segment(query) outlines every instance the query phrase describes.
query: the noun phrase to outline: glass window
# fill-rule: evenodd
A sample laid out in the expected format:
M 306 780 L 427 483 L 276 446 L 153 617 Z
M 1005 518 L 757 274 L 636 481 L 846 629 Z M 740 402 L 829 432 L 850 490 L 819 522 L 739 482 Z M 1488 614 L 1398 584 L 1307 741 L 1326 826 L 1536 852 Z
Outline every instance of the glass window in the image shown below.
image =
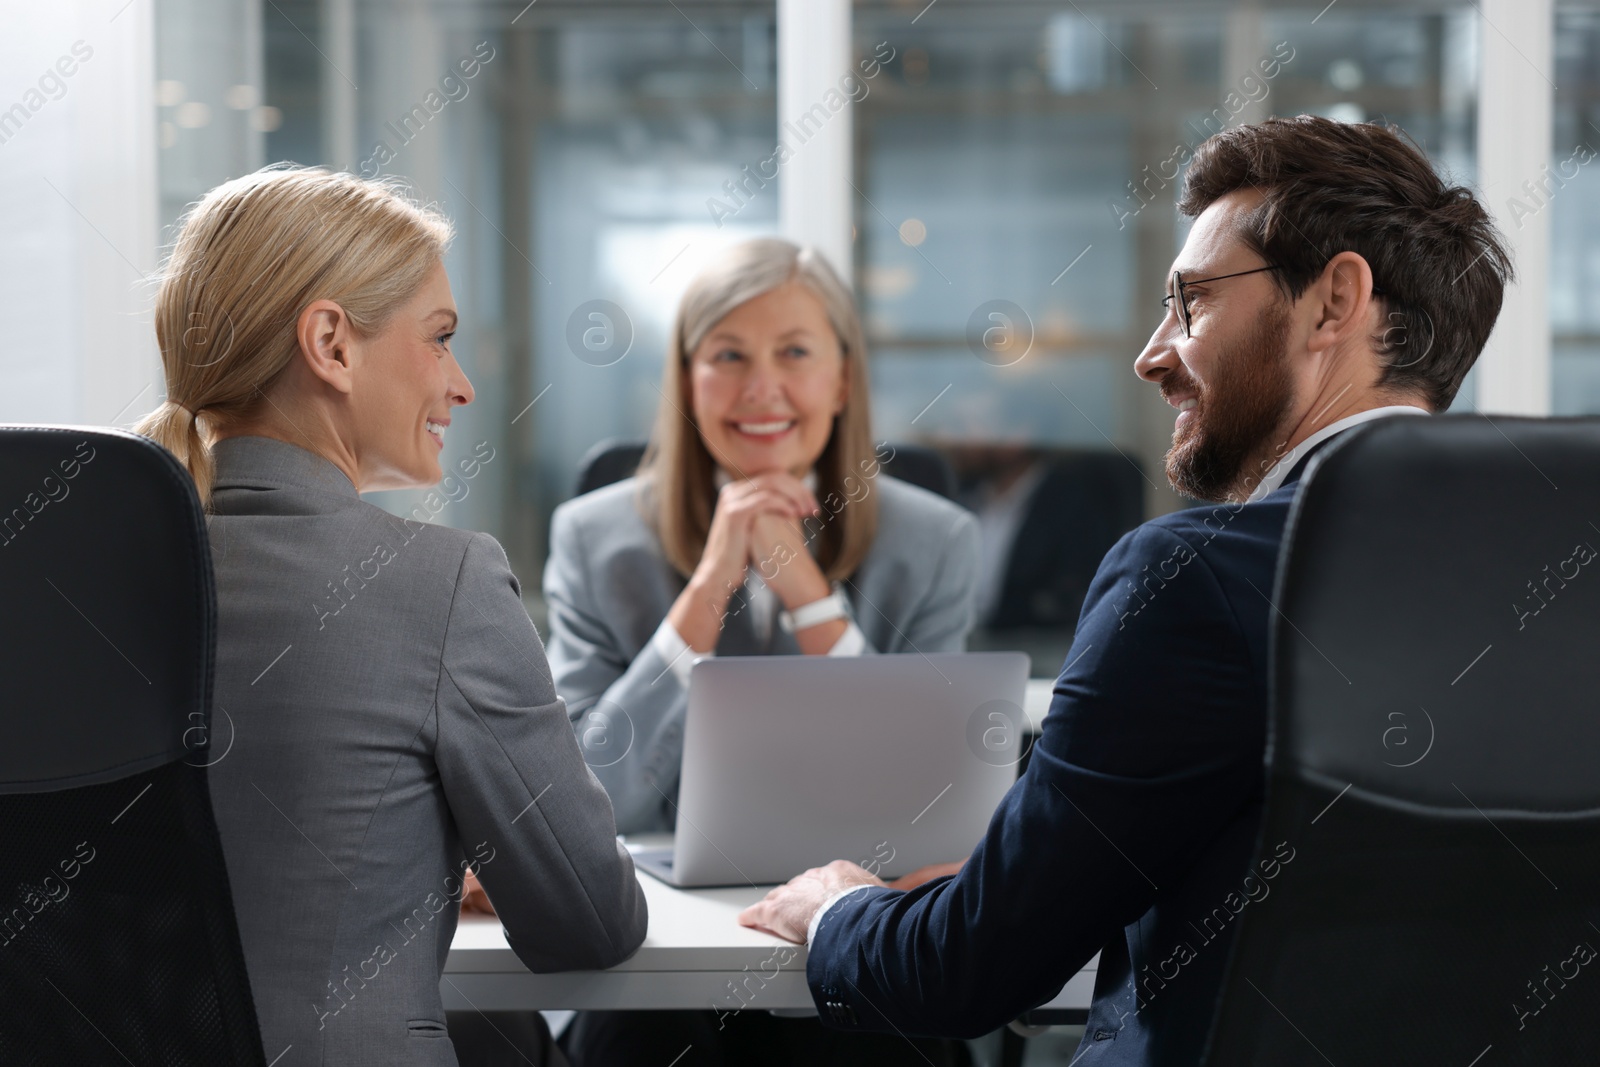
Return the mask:
M 440 204 L 458 228 L 447 264 L 463 318 L 454 347 L 477 390 L 477 401 L 458 412 L 447 441 L 446 470 L 473 453 L 494 455 L 474 480 L 456 483 L 451 494 L 379 493 L 368 498 L 401 513 L 423 504 L 437 522 L 493 532 L 535 600 L 550 510 L 572 492 L 581 458 L 596 442 L 613 437 L 643 440 L 654 418 L 661 361 L 678 295 L 696 269 L 722 245 L 777 228 L 777 185 L 755 189 L 731 215 L 709 207 L 776 139 L 774 3 L 682 0 L 675 5 L 629 6 L 626 17 L 580 0 L 546 0 L 524 7 L 477 0 L 453 4 L 375 5 L 346 0 L 282 0 L 266 5 L 208 0 L 159 0 L 158 64 L 164 223 L 209 187 L 269 161 L 288 160 L 408 179 L 421 199 Z
M 921 13 L 899 0 L 856 0 L 854 35 L 859 56 L 894 54 L 856 111 L 857 274 L 872 353 L 878 434 L 941 448 L 957 469 L 964 501 L 979 514 L 985 539 L 978 645 L 1029 646 L 1037 663 L 1058 664 L 1093 569 L 1120 533 L 1151 514 L 1183 505 L 1161 473 L 1173 417 L 1155 389 L 1135 378 L 1131 363 L 1160 319 L 1167 269 L 1188 228 L 1174 211 L 1183 152 L 1220 129 L 1277 114 L 1318 113 L 1347 121 L 1385 119 L 1401 126 L 1457 181 L 1472 182 L 1475 155 L 1476 15 L 1469 6 L 1341 3 L 1330 10 L 1195 9 L 1188 5 L 1069 5 L 946 0 Z
M 1564 4 L 1556 7 L 1554 44 L 1555 72 L 1552 154 L 1548 175 L 1524 187 L 1524 203 L 1530 213 L 1551 205 L 1549 301 L 1552 336 L 1552 415 L 1600 414 L 1600 302 L 1593 296 L 1600 288 L 1600 165 L 1594 162 L 1600 151 L 1600 11 L 1595 4 Z
M 1399 123 L 1458 181 L 1474 180 L 1478 20 L 1472 5 L 1344 0 L 1330 8 L 1013 2 L 855 0 L 853 34 L 857 59 L 878 61 L 854 113 L 855 278 L 872 350 L 876 436 L 942 449 L 985 527 L 983 613 L 998 641 L 1015 646 L 1029 629 L 1046 634 L 1041 662 L 1056 663 L 1094 565 L 1118 534 L 1149 515 L 1183 505 L 1160 473 L 1173 415 L 1130 366 L 1159 317 L 1167 268 L 1187 229 L 1173 210 L 1183 152 L 1223 127 L 1299 111 Z M 674 305 L 689 277 L 723 245 L 777 228 L 777 183 L 748 177 L 778 139 L 774 0 L 693 0 L 620 9 L 574 0 L 377 5 L 348 0 L 157 0 L 157 55 L 162 219 L 169 225 L 205 189 L 268 161 L 290 160 L 408 178 L 421 198 L 441 204 L 459 228 L 448 265 L 464 318 L 456 346 L 479 394 L 451 429 L 447 462 L 487 447 L 495 456 L 433 519 L 495 533 L 534 592 L 550 510 L 572 493 L 581 459 L 599 441 L 648 434 Z M 1559 201 L 1552 294 L 1559 404 L 1599 405 L 1600 332 L 1584 299 L 1586 193 Z M 1594 38 L 1592 8 L 1566 4 L 1560 11 L 1557 145 L 1576 144 L 1586 123 Z M 429 495 L 403 492 L 374 498 L 405 513 Z

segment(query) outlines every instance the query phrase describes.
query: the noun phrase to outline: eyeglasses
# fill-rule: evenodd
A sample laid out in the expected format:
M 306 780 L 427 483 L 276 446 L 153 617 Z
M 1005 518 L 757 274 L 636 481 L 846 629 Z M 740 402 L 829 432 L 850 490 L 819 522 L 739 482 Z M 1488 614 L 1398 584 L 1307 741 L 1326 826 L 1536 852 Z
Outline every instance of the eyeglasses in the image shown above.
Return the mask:
M 1174 271 L 1172 277 L 1172 290 L 1162 300 L 1163 309 L 1172 310 L 1174 298 L 1177 298 L 1177 316 L 1186 338 L 1191 336 L 1191 321 L 1189 303 L 1192 298 L 1186 292 L 1186 287 L 1258 273 L 1280 269 L 1277 265 L 1269 265 L 1261 268 L 1219 276 L 1185 281 L 1180 272 Z

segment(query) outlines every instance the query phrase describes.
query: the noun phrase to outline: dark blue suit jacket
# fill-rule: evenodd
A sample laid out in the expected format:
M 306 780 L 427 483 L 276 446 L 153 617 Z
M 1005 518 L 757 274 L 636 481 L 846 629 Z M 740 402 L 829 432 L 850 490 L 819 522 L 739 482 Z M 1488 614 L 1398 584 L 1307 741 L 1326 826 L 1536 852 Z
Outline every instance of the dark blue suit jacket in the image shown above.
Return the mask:
M 1094 998 L 1077 1065 L 1194 1065 L 1200 1058 L 1239 913 L 1271 890 L 1270 880 L 1294 852 L 1286 845 L 1254 871 L 1250 860 L 1263 809 L 1270 599 L 1285 521 L 1307 455 L 1280 488 L 1255 504 L 1199 508 L 1157 517 L 1125 535 L 1106 556 L 1085 599 L 1075 638 L 1026 772 L 1002 800 L 984 837 L 960 873 L 905 892 L 865 888 L 839 901 L 824 916 L 809 951 L 808 980 L 823 1020 L 837 1027 L 965 1037 L 989 1032 L 1048 999 L 1097 952 L 1101 954 Z

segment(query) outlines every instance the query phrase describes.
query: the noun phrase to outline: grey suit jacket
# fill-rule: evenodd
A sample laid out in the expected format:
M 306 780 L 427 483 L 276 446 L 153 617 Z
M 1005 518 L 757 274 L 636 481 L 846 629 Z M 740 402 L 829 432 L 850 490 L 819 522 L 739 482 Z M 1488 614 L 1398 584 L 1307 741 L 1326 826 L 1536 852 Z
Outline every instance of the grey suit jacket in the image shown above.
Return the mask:
M 637 506 L 638 479 L 627 479 L 564 503 L 554 513 L 544 588 L 550 611 L 549 658 L 557 690 L 564 696 L 590 763 L 615 805 L 618 827 L 625 833 L 672 828 L 688 694 L 650 640 L 687 582 L 665 559 L 659 540 Z M 978 554 L 978 527 L 972 514 L 939 496 L 884 474 L 870 480 L 879 500 L 879 527 L 872 549 L 842 589 L 871 653 L 963 651 L 972 620 Z M 799 654 L 793 635 L 754 616 L 744 589 L 734 595 L 716 649 L 717 656 Z
M 287 1052 L 277 1065 L 456 1065 L 440 999 L 441 972 L 456 924 L 463 866 L 475 864 L 518 956 L 534 971 L 606 967 L 633 954 L 646 932 L 646 906 L 629 857 L 616 841 L 611 804 L 586 766 L 503 552 L 492 537 L 395 517 L 365 502 L 334 464 L 292 445 L 258 436 L 219 441 L 210 537 L 217 585 L 218 637 L 209 780 L 267 1058 Z

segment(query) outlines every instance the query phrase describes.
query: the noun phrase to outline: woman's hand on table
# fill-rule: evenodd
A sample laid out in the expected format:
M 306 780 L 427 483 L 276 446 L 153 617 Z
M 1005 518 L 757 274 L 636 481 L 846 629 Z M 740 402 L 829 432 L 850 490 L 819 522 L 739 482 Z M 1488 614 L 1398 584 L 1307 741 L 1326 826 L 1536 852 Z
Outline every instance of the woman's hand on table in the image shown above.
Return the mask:
M 461 903 L 462 914 L 479 914 L 494 916 L 496 912 L 480 882 L 472 871 L 468 869 L 463 878 L 464 885 Z
M 959 873 L 965 862 L 965 860 L 949 863 L 926 865 L 887 883 L 889 887 L 898 890 L 908 890 L 935 879 Z

